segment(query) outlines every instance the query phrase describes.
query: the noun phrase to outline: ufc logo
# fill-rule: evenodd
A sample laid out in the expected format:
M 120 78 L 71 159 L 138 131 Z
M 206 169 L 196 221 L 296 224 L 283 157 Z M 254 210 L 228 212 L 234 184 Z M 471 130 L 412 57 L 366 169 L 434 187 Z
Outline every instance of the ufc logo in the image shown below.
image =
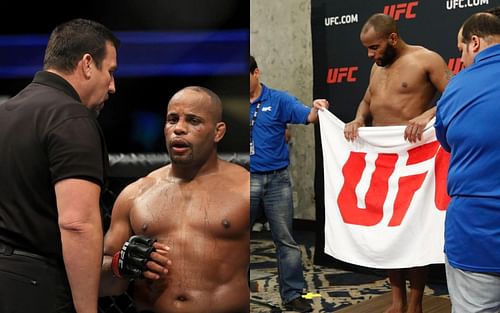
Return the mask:
M 342 83 L 340 82 L 345 81 L 351 83 L 358 81 L 356 77 L 354 77 L 354 74 L 358 69 L 359 68 L 356 66 L 351 67 L 329 68 L 328 71 L 326 80 L 328 84 Z
M 454 74 L 458 74 L 457 73 L 464 68 L 464 64 L 462 63 L 461 58 L 450 58 L 448 62 L 448 66 L 449 70 Z
M 384 14 L 389 15 L 394 18 L 395 21 L 399 20 L 401 16 L 404 16 L 406 20 L 407 19 L 412 19 L 416 18 L 416 14 L 412 12 L 413 8 L 418 5 L 418 1 L 413 1 L 413 2 L 388 5 L 384 7 Z
M 342 217 L 345 223 L 366 226 L 373 226 L 381 222 L 383 215 L 383 209 L 389 189 L 389 178 L 393 175 L 396 163 L 398 159 L 398 154 L 384 153 L 378 154 L 375 163 L 375 168 L 371 176 L 370 183 L 365 195 L 365 208 L 359 208 L 357 202 L 356 187 L 359 183 L 366 166 L 365 153 L 359 152 L 351 152 L 349 157 L 342 169 L 344 183 L 337 199 L 337 203 Z M 449 154 L 440 147 L 437 141 L 435 141 L 415 148 L 408 151 L 406 166 L 417 164 L 435 158 L 435 195 L 434 202 L 438 210 L 446 210 L 450 199 L 446 191 L 447 170 L 449 161 Z M 398 189 L 393 204 L 393 214 L 387 226 L 400 226 L 407 212 L 414 195 L 421 187 L 427 174 L 426 170 L 425 172 L 398 177 Z

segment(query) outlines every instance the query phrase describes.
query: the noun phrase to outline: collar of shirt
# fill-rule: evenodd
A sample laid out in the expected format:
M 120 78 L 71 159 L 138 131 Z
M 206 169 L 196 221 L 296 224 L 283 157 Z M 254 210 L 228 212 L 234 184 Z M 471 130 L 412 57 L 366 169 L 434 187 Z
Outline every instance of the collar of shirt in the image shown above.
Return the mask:
M 488 47 L 476 55 L 475 60 L 474 58 L 474 63 L 477 63 L 482 61 L 486 59 L 496 55 L 500 53 L 500 44 L 496 44 L 489 47 Z
M 76 100 L 76 101 L 81 102 L 80 97 L 77 92 L 74 88 L 70 83 L 60 76 L 54 73 L 46 71 L 38 71 L 34 77 L 33 82 L 49 86 L 58 89 L 62 91 Z
M 259 102 L 263 102 L 268 99 L 269 88 L 263 84 L 261 84 L 262 88 L 260 96 L 257 99 L 250 103 L 250 105 L 254 105 Z

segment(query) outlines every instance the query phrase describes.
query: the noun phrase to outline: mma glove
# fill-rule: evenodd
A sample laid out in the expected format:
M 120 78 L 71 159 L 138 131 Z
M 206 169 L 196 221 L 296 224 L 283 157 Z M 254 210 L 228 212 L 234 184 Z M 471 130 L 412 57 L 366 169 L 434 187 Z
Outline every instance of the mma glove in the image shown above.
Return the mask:
M 146 264 L 150 257 L 151 253 L 155 251 L 153 245 L 156 240 L 142 235 L 134 235 L 126 242 L 124 244 L 119 252 L 115 253 L 112 260 L 111 268 L 115 276 L 131 280 L 135 279 L 144 278 L 143 274 L 146 269 Z

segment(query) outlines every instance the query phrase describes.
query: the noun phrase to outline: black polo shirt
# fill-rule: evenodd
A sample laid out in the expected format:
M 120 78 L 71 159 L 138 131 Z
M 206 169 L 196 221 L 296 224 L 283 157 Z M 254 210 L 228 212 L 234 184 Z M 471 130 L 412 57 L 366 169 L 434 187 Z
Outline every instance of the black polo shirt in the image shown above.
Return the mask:
M 20 249 L 62 261 L 62 251 L 54 186 L 56 182 L 69 178 L 78 178 L 88 180 L 102 186 L 108 166 L 108 159 L 104 139 L 94 112 L 88 109 L 82 104 L 78 94 L 70 84 L 59 76 L 49 72 L 38 72 L 31 83 L 17 95 L 0 105 L 0 241 Z

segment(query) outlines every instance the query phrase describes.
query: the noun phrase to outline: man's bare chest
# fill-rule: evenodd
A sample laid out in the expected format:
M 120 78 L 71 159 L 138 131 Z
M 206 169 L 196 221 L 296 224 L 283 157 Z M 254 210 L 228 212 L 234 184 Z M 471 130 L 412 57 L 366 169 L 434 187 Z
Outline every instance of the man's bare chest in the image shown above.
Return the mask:
M 241 228 L 238 219 L 239 213 L 242 209 L 242 202 L 233 199 L 225 192 L 218 188 L 197 188 L 174 185 L 158 188 L 152 188 L 135 199 L 130 218 L 134 231 L 139 231 L 153 235 L 177 232 L 195 233 L 202 230 L 216 234 L 220 232 L 224 233 L 231 232 L 236 228 Z

